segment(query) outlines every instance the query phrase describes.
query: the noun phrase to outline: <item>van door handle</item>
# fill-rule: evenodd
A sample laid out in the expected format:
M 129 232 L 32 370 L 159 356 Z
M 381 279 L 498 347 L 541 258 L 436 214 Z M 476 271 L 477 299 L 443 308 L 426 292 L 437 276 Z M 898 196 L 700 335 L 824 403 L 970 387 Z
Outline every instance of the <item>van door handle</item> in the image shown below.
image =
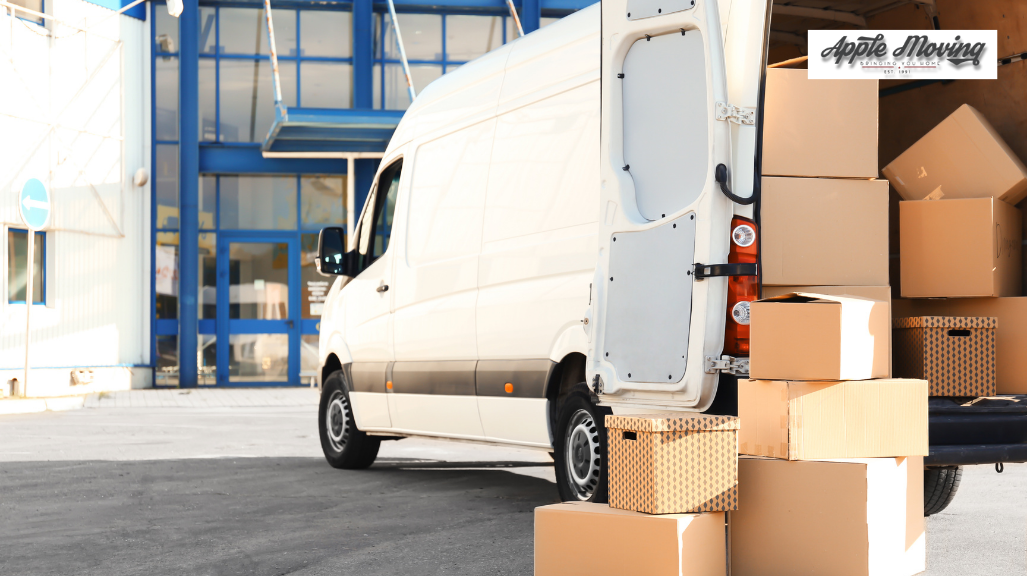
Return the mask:
M 387 284 L 382 284 L 376 288 L 376 292 L 382 293 L 388 291 L 389 287 Z

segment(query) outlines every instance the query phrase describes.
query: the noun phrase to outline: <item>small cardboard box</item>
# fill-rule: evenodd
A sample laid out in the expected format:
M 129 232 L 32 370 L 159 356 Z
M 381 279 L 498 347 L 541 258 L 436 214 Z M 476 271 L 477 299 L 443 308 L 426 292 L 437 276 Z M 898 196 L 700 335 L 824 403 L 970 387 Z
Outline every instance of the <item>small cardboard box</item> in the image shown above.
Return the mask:
M 1021 212 L 1007 203 L 991 198 L 930 201 L 900 201 L 900 254 L 901 296 L 906 297 L 973 297 L 1016 296 L 1021 294 L 1022 263 Z
M 926 570 L 926 552 L 923 485 L 923 458 L 918 457 L 799 462 L 742 457 L 739 463 L 739 510 L 728 513 L 732 576 L 791 576 L 800 575 L 863 576 L 909 576 Z
M 534 575 L 539 576 L 620 576 L 630 574 L 642 574 L 656 576 L 725 576 L 727 571 L 725 513 L 652 515 L 615 509 L 606 505 L 584 502 L 573 502 L 535 508 L 534 555 Z M 584 536 L 585 540 L 568 542 L 569 535 Z M 602 541 L 590 542 L 588 534 Z
M 961 316 L 994 317 L 997 321 L 995 332 L 996 366 L 997 381 L 996 390 L 998 395 L 1011 394 L 1027 394 L 1027 356 L 1024 352 L 1027 348 L 1027 297 L 1011 297 L 1007 298 L 935 299 L 895 299 L 894 304 L 894 313 L 895 317 L 912 316 Z
M 750 375 L 753 379 L 808 380 L 854 380 L 890 377 L 890 314 L 888 303 L 864 298 L 807 293 L 789 293 L 753 302 L 750 306 Z
M 764 175 L 783 176 L 857 178 L 874 178 L 878 176 L 878 80 L 809 80 L 805 69 L 772 68 L 766 71 L 762 169 Z
M 964 104 L 884 168 L 882 172 L 904 200 L 921 200 L 933 193 L 941 199 L 974 198 L 993 197 L 1015 205 L 1027 196 L 1027 168 L 979 111 L 969 105 Z
M 739 433 L 739 454 L 795 460 L 834 458 L 872 458 L 928 454 L 927 381 L 908 379 L 880 379 L 876 380 L 841 382 L 805 382 L 738 380 L 738 414 L 744 424 Z
M 766 177 L 762 179 L 761 232 L 762 284 L 767 285 L 856 285 L 877 286 L 888 285 L 888 230 L 889 190 L 885 180 L 853 180 L 818 178 L 784 178 Z
M 737 432 L 740 423 L 737 417 L 674 413 L 673 414 L 607 415 L 609 470 L 609 502 L 611 507 L 654 514 L 732 511 L 737 507 Z
M 929 382 L 929 396 L 979 397 L 996 395 L 996 381 L 995 330 L 998 319 L 991 317 L 966 317 L 920 316 L 893 319 L 893 326 L 896 345 L 895 370 L 899 377 L 924 379 Z

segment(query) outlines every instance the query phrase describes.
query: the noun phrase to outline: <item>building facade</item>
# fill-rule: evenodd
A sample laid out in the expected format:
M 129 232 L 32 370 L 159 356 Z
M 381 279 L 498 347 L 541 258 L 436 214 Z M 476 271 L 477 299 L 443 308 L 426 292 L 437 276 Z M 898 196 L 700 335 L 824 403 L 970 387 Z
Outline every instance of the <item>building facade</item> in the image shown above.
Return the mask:
M 26 178 L 39 177 L 51 190 L 56 214 L 45 234 L 37 235 L 37 298 L 33 298 L 28 395 L 51 395 L 134 386 L 230 386 L 309 385 L 316 374 L 319 319 L 331 279 L 318 275 L 313 264 L 319 230 L 326 225 L 352 226 L 361 208 L 389 134 L 410 101 L 393 23 L 386 3 L 271 0 L 281 99 L 277 107 L 266 21 L 262 3 L 188 1 L 180 18 L 171 17 L 164 4 L 147 2 L 115 16 L 116 6 L 99 6 L 80 0 L 19 0 L 35 12 L 9 13 L 0 38 L 10 58 L 0 64 L 2 84 L 19 86 L 0 121 L 4 152 L 0 165 L 5 250 L 0 379 L 23 378 L 26 299 L 24 293 L 26 235 L 17 212 L 18 191 Z M 514 39 L 520 34 L 505 2 L 498 0 L 450 0 L 442 5 L 399 0 L 395 8 L 415 91 L 463 64 Z M 527 0 L 515 2 L 525 34 L 589 4 L 592 0 Z M 286 139 L 289 130 L 300 130 L 300 140 Z

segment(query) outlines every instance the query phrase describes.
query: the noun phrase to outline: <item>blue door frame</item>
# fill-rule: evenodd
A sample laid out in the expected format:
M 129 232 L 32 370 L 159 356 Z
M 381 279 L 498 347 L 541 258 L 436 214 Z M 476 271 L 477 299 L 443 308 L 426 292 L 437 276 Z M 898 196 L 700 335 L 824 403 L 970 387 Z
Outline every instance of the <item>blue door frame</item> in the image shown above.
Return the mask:
M 300 317 L 301 295 L 300 252 L 298 234 L 292 231 L 286 232 L 264 231 L 258 233 L 221 231 L 217 238 L 217 311 L 216 322 L 217 370 L 217 385 L 227 387 L 300 386 L 300 336 L 303 326 Z M 230 299 L 230 245 L 239 243 L 260 244 L 286 244 L 288 252 L 288 318 L 268 320 L 230 319 L 231 306 Z M 236 334 L 288 334 L 288 360 L 287 381 L 242 381 L 232 382 L 229 373 L 229 337 Z

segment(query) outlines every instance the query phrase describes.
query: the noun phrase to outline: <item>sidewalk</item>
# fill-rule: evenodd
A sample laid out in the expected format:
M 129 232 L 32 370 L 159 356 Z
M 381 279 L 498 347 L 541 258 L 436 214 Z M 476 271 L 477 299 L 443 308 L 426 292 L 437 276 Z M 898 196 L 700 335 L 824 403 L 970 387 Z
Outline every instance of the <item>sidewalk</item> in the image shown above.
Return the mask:
M 320 402 L 318 389 L 304 388 L 209 388 L 187 389 L 143 389 L 96 393 L 87 395 L 50 398 L 10 398 L 0 399 L 0 415 L 72 410 L 83 408 L 195 408 L 250 407 L 315 406 Z

